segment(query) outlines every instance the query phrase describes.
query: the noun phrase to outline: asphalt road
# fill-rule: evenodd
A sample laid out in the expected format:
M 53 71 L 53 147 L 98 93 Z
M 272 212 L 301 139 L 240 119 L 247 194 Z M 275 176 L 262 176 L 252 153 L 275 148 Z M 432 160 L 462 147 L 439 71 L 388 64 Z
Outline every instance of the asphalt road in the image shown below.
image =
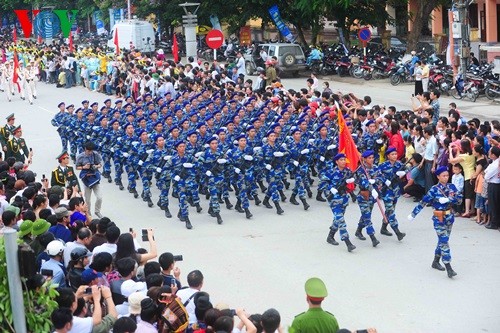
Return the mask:
M 130 228 L 154 228 L 160 253 L 166 251 L 184 255 L 184 262 L 177 263 L 182 272 L 182 282 L 186 283 L 185 277 L 192 269 L 200 269 L 206 278 L 203 289 L 210 293 L 213 304 L 224 302 L 232 308 L 244 307 L 250 313 L 261 313 L 272 306 L 281 312 L 283 327 L 288 327 L 294 316 L 307 308 L 303 286 L 308 277 L 317 276 L 324 280 L 330 293 L 324 302 L 324 308 L 336 315 L 341 327 L 356 328 L 376 327 L 381 332 L 498 332 L 500 327 L 498 282 L 500 249 L 497 244 L 500 238 L 500 232 L 488 230 L 467 219 L 458 219 L 451 237 L 452 263 L 459 276 L 451 280 L 443 273 L 430 268 L 437 239 L 431 223 L 431 211 L 428 207 L 412 222 L 407 222 L 406 217 L 415 204 L 409 199 L 400 199 L 397 209 L 401 230 L 408 234 L 401 243 L 394 237 L 378 236 L 382 244 L 372 249 L 370 242 L 354 239 L 354 233 L 360 213 L 357 205 L 350 203 L 347 209 L 346 218 L 351 239 L 358 248 L 352 253 L 348 253 L 344 244 L 333 246 L 324 242 L 333 217 L 327 205 L 310 199 L 311 207 L 308 212 L 288 203 L 282 205 L 286 213 L 281 216 L 263 207 L 250 207 L 254 217 L 248 221 L 242 214 L 222 208 L 223 225 L 219 225 L 207 213 L 208 203 L 202 198 L 203 213 L 198 214 L 191 208 L 190 214 L 194 229 L 189 231 L 176 218 L 166 219 L 159 207 L 149 208 L 144 202 L 106 182 L 102 185 L 104 196 L 102 213 L 118 223 L 123 233 Z M 50 124 L 50 120 L 57 110 L 57 104 L 62 101 L 79 105 L 83 99 L 102 102 L 106 96 L 79 88 L 61 89 L 38 82 L 39 97 L 32 106 L 16 97 L 9 104 L 4 94 L 0 95 L 2 114 L 16 113 L 16 124 L 22 124 L 28 146 L 33 148 L 34 156 L 33 168 L 39 177 L 43 174 L 50 176 L 51 170 L 57 166 L 56 157 L 60 151 L 60 142 L 56 131 Z M 399 109 L 408 109 L 412 85 L 393 87 L 387 82 L 355 80 L 354 84 L 334 78 L 330 83 L 331 89 L 352 92 L 359 96 L 370 95 L 375 104 L 395 105 Z M 489 118 L 498 117 L 500 108 L 481 98 L 477 103 L 458 102 L 463 114 Z M 298 88 L 305 86 L 305 78 L 284 80 L 285 87 Z M 381 213 L 375 208 L 373 220 L 377 231 L 380 227 Z M 173 214 L 178 213 L 175 199 L 169 204 Z M 153 188 L 153 202 L 157 201 L 158 191 Z M 444 98 L 440 105 L 445 106 L 451 99 Z

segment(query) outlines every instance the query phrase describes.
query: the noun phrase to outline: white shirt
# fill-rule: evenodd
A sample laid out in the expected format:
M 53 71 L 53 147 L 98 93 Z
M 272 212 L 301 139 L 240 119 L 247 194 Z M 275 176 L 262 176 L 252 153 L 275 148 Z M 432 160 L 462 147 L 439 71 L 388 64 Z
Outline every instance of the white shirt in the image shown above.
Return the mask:
M 194 294 L 199 291 L 199 290 L 191 288 L 187 288 L 185 289 L 181 289 L 177 291 L 176 295 L 180 298 L 182 303 L 184 303 Z M 194 297 L 192 297 L 188 304 L 185 307 L 188 313 L 189 317 L 189 323 L 196 323 L 197 321 L 195 310 Z
M 499 184 L 500 184 L 500 165 L 499 163 L 500 159 L 495 159 L 485 170 L 485 179 L 488 183 Z
M 241 74 L 245 75 L 245 61 L 242 55 L 241 57 L 239 57 L 236 64 L 237 70 L 238 75 Z
M 93 254 L 92 259 L 92 261 L 96 254 L 103 252 L 107 252 L 111 254 L 111 255 L 115 254 L 117 250 L 117 246 L 116 244 L 104 243 L 104 244 L 97 246 L 96 246 L 92 252 Z
M 93 324 L 93 319 L 92 317 L 80 318 L 82 317 L 73 316 L 73 324 L 71 330 L 70 329 L 68 333 L 90 333 L 92 332 Z
M 423 158 L 426 160 L 434 160 L 434 158 L 438 150 L 437 141 L 435 137 L 434 136 L 430 136 L 427 140 L 424 151 Z

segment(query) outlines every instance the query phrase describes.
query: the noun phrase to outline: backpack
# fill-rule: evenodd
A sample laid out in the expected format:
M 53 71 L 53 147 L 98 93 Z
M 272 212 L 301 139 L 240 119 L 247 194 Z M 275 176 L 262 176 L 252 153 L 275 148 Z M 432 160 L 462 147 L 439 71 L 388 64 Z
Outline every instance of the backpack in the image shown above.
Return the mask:
M 159 301 L 166 306 L 161 315 L 161 322 L 163 322 L 162 333 L 178 333 L 183 332 L 187 329 L 189 322 L 189 316 L 184 304 L 181 302 L 180 298 L 175 296 L 171 297 L 168 297 Z
M 127 301 L 128 301 L 128 298 L 121 294 L 121 287 L 124 281 L 121 277 L 120 279 L 112 281 L 110 284 L 110 289 L 112 293 L 112 299 L 116 306 L 117 305 L 122 304 Z

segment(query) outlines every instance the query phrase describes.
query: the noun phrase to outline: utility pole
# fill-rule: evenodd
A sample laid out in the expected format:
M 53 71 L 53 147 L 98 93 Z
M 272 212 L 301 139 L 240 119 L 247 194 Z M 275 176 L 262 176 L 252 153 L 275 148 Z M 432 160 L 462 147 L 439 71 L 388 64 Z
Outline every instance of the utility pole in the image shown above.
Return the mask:
M 469 62 L 470 54 L 470 29 L 468 19 L 468 12 L 469 6 L 474 0 L 453 0 L 453 16 L 454 20 L 453 24 L 454 38 L 458 38 L 459 42 L 458 43 L 459 50 L 460 64 L 462 76 L 465 80 L 465 76 Z

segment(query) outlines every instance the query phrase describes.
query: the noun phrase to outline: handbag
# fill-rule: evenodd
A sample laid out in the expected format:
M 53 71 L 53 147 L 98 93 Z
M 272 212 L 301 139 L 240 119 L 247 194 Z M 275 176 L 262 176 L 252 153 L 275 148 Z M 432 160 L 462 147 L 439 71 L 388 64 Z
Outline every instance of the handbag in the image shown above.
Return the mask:
M 87 170 L 81 170 L 81 172 L 79 176 L 85 186 L 89 188 L 93 188 L 96 185 L 100 183 L 101 179 L 101 175 L 98 169 L 89 169 Z M 92 161 L 94 162 L 95 160 L 95 155 L 94 151 L 92 157 L 93 155 Z M 93 165 L 95 163 L 90 163 Z

